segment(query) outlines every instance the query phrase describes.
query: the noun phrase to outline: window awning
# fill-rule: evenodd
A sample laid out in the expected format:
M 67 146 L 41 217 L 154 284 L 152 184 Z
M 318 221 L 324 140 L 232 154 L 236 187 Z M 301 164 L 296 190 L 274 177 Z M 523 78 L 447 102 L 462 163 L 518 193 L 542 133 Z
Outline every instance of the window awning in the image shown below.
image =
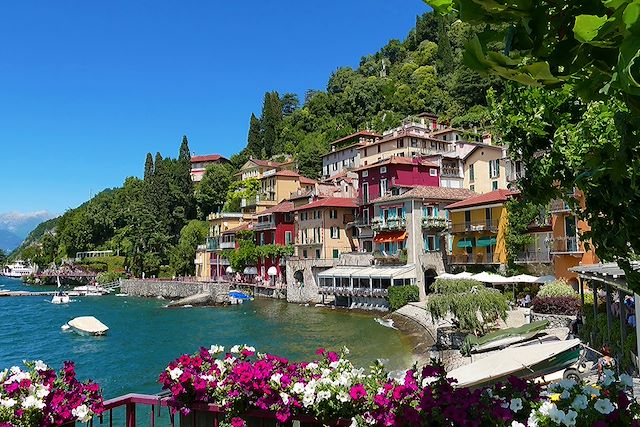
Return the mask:
M 470 240 L 464 239 L 457 241 L 457 246 L 458 248 L 462 248 L 473 247 L 473 242 Z
M 494 245 L 496 245 L 496 237 L 481 237 L 477 239 L 476 247 L 486 247 Z
M 406 231 L 390 231 L 388 232 L 381 232 L 377 233 L 374 239 L 375 243 L 386 243 L 393 242 L 402 241 L 406 239 L 407 235 Z

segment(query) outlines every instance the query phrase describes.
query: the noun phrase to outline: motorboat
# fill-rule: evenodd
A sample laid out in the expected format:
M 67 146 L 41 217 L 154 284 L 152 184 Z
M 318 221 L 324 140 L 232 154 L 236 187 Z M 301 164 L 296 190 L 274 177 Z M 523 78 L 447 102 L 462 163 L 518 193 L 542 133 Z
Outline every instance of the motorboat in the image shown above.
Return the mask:
M 80 335 L 87 336 L 101 336 L 106 334 L 109 329 L 108 327 L 93 316 L 80 316 L 82 317 L 77 317 L 66 323 L 72 330 Z
M 549 320 L 541 320 L 527 324 L 514 328 L 506 328 L 491 332 L 481 337 L 477 337 L 471 334 L 466 337 L 464 346 L 467 353 L 477 353 L 500 349 L 525 341 L 530 340 L 539 335 L 549 326 Z
M 447 377 L 456 380 L 455 387 L 478 387 L 504 380 L 511 375 L 524 379 L 533 379 L 563 370 L 573 365 L 579 359 L 582 347 L 579 339 L 559 341 L 519 347 L 511 347 L 504 349 L 470 364 L 455 369 L 447 373 Z
M 99 285 L 89 284 L 91 285 L 86 285 L 74 287 L 72 291 L 69 292 L 70 295 L 77 296 L 101 296 L 109 294 L 109 290 L 106 289 Z
M 60 277 L 56 277 L 57 281 L 58 292 L 56 292 L 52 298 L 51 303 L 56 304 L 65 304 L 70 303 L 70 299 L 69 295 L 64 293 L 61 289 L 61 284 L 59 278 Z
M 31 275 L 34 273 L 34 268 L 26 265 L 24 261 L 20 260 L 16 260 L 14 263 L 4 266 L 2 271 L 2 275 L 9 277 L 18 278 Z
M 241 304 L 246 300 L 250 300 L 253 298 L 252 297 L 240 291 L 236 290 L 231 290 L 228 292 L 228 296 L 229 294 L 231 304 Z

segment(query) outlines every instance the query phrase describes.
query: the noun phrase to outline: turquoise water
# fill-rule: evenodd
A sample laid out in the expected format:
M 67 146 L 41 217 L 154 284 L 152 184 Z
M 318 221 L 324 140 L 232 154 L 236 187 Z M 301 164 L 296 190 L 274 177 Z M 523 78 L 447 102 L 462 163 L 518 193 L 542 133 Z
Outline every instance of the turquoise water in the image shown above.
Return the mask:
M 345 345 L 351 350 L 350 358 L 358 365 L 366 366 L 377 358 L 387 358 L 391 369 L 408 367 L 411 358 L 408 340 L 398 331 L 384 327 L 375 322 L 372 315 L 296 305 L 274 300 L 260 299 L 238 306 L 207 308 L 163 308 L 167 301 L 128 297 L 105 296 L 101 297 L 75 297 L 76 301 L 67 305 L 54 305 L 49 302 L 51 297 L 14 297 L 0 298 L 0 369 L 18 364 L 24 359 L 41 359 L 58 369 L 64 360 L 74 360 L 80 378 L 92 378 L 101 385 L 107 398 L 131 392 L 152 393 L 160 392 L 157 377 L 170 361 L 185 352 L 192 353 L 200 347 L 215 344 L 230 346 L 244 343 L 255 346 L 258 351 L 269 352 L 296 360 L 312 357 L 317 347 L 338 349 Z M 94 315 L 111 329 L 106 337 L 82 337 L 68 331 L 62 331 L 60 327 L 72 318 L 84 315 Z M 46 290 L 23 286 L 19 280 L 0 277 L 0 287 L 9 290 Z

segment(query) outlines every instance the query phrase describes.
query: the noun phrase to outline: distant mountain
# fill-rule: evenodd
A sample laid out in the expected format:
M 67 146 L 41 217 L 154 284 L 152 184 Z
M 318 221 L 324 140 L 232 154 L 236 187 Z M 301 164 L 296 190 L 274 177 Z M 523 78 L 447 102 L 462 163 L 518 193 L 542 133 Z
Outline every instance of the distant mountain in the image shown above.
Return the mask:
M 15 212 L 0 213 L 0 249 L 10 252 L 19 246 L 23 240 L 27 237 L 29 233 L 41 223 L 55 216 L 47 211 L 28 212 L 27 213 Z

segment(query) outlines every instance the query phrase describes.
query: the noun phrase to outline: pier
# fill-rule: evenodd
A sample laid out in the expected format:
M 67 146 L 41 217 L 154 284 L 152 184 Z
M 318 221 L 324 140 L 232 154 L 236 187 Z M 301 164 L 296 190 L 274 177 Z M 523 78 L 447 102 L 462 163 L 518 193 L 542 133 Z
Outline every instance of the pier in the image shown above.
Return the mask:
M 48 296 L 52 296 L 56 294 L 56 291 L 4 291 L 0 291 L 0 297 L 19 297 Z

